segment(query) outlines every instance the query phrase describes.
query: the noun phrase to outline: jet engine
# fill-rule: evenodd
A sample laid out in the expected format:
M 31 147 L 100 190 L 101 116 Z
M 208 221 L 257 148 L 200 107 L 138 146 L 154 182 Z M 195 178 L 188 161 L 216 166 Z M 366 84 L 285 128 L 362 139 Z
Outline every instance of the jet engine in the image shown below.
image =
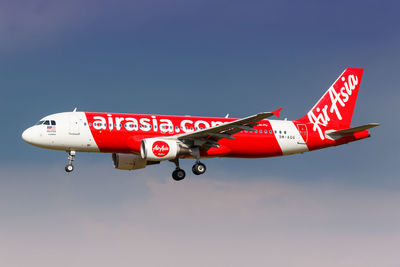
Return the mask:
M 186 148 L 180 145 L 179 141 L 160 138 L 149 138 L 147 139 L 143 139 L 141 143 L 141 155 L 143 159 L 154 161 L 171 160 L 175 159 L 179 155 L 188 152 Z
M 113 153 L 112 155 L 112 159 L 114 164 L 115 169 L 128 170 L 134 170 L 144 168 L 146 167 L 147 163 L 146 159 L 143 159 L 140 155 L 132 154 L 117 153 Z

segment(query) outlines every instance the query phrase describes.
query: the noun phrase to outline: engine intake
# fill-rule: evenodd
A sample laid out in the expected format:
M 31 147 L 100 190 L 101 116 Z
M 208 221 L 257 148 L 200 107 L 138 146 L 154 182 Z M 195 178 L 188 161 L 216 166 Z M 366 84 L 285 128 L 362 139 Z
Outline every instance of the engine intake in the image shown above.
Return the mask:
M 176 158 L 180 154 L 184 153 L 184 149 L 179 145 L 178 141 L 159 138 L 149 138 L 147 139 L 143 139 L 141 143 L 141 155 L 143 159 L 155 161 L 172 160 Z

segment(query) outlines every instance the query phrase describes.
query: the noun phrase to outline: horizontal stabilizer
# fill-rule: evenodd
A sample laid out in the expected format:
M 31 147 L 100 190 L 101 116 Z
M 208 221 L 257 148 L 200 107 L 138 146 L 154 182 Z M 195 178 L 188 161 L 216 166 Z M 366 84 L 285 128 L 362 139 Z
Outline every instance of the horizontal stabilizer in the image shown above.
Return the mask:
M 338 136 L 342 136 L 351 134 L 353 133 L 362 131 L 370 129 L 376 127 L 380 125 L 379 123 L 370 123 L 365 125 L 354 127 L 348 128 L 346 129 L 329 132 L 326 133 L 329 135 Z

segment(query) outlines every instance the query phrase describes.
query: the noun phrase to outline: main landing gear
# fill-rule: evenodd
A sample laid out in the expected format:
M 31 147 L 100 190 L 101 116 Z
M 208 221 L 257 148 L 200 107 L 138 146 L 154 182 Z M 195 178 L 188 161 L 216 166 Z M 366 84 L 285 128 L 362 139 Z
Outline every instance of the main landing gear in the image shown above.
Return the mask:
M 172 176 L 175 181 L 180 181 L 184 179 L 186 175 L 185 171 L 182 169 L 178 168 L 173 171 Z
M 75 151 L 67 151 L 68 155 L 68 159 L 69 163 L 65 166 L 65 171 L 68 172 L 68 173 L 73 171 L 74 169 L 74 167 L 72 163 L 74 160 L 76 153 Z
M 196 148 L 192 148 L 191 153 L 196 159 L 196 163 L 194 164 L 192 168 L 192 172 L 196 175 L 200 175 L 206 172 L 206 166 L 202 163 L 200 161 L 200 151 L 199 147 L 194 147 Z
M 185 171 L 179 167 L 179 158 L 176 158 L 176 159 L 171 162 L 173 162 L 175 163 L 176 169 L 173 171 L 172 176 L 175 181 L 180 181 L 184 179 L 186 175 Z
M 192 172 L 196 175 L 200 175 L 204 173 L 205 173 L 206 169 L 206 166 L 202 163 L 199 161 L 195 163 L 192 168 Z
M 175 181 L 180 181 L 184 179 L 186 175 L 185 171 L 179 167 L 179 160 L 178 158 L 172 161 L 173 162 L 174 162 L 176 166 L 176 169 L 173 171 L 172 176 Z M 204 164 L 197 160 L 195 164 L 194 164 L 192 168 L 192 172 L 196 175 L 200 175 L 206 172 L 206 167 Z

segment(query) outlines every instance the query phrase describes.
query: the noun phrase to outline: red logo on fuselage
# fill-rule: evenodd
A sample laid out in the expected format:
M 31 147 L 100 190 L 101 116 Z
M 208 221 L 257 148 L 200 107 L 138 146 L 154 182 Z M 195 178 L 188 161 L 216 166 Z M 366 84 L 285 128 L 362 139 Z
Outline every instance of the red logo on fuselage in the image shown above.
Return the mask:
M 166 156 L 169 152 L 170 150 L 169 146 L 166 142 L 162 141 L 157 141 L 153 143 L 152 147 L 152 151 L 154 155 L 158 157 L 162 157 Z

